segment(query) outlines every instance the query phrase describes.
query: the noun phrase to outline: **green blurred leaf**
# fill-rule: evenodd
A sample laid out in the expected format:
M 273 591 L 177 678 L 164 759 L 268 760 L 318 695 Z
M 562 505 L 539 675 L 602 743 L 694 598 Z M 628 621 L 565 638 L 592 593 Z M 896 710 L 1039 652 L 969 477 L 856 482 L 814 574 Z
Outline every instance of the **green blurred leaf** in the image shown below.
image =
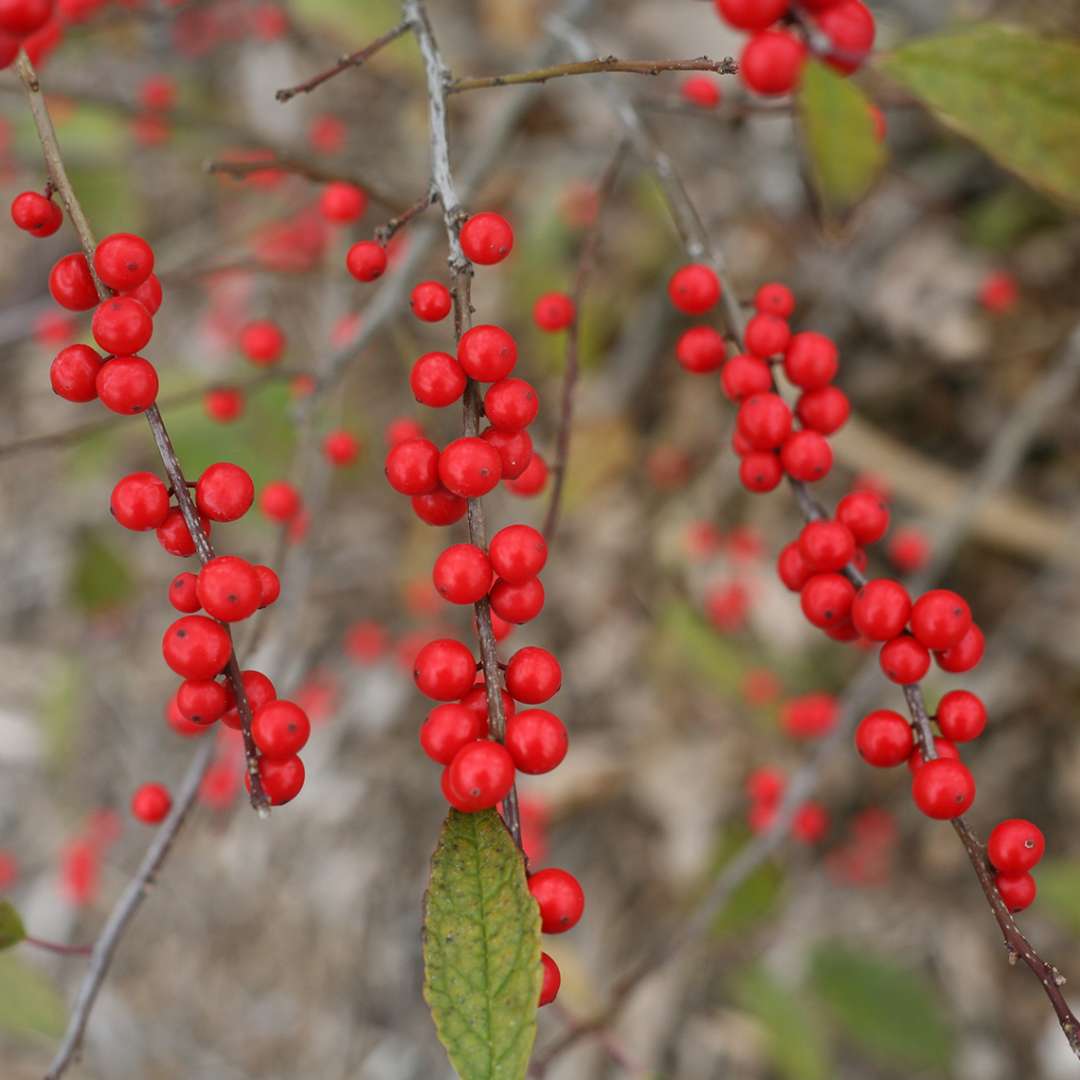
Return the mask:
M 38 721 L 46 739 L 49 759 L 53 763 L 61 763 L 70 756 L 74 748 L 76 729 L 76 709 L 84 683 L 77 660 L 62 658 L 52 665 L 45 681 L 38 705 Z
M 655 625 L 659 638 L 658 659 L 685 674 L 688 669 L 707 679 L 723 692 L 734 695 L 739 692 L 746 670 L 754 664 L 748 651 L 732 638 L 720 634 L 687 604 L 681 601 L 672 601 L 664 607 Z
M 25 928 L 18 912 L 10 901 L 0 899 L 0 950 L 8 949 L 24 940 L 26 936 Z
M 1022 29 L 987 21 L 912 42 L 879 59 L 883 69 L 923 102 L 943 122 L 971 140 L 1006 167 L 1036 187 L 1071 203 L 1080 202 L 1080 44 L 1059 38 L 1044 37 Z
M 1074 932 L 1080 933 L 1080 861 L 1064 859 L 1046 859 L 1038 866 L 1037 877 L 1038 895 L 1040 906 Z
M 1056 206 L 1028 187 L 1015 184 L 997 190 L 973 204 L 965 216 L 965 227 L 970 242 L 994 251 L 1007 252 L 1025 235 L 1038 227 L 1060 223 L 1062 216 Z
M 542 978 L 539 910 L 527 887 L 523 858 L 494 809 L 467 815 L 450 809 L 433 857 L 431 882 L 425 899 L 424 932 L 425 998 L 431 1010 L 440 1039 L 462 1080 L 520 1080 L 525 1076 L 536 1031 L 536 1017 Z
M 883 1063 L 921 1068 L 945 1069 L 949 1065 L 952 1049 L 951 1033 L 943 1018 L 945 1009 L 934 985 L 918 974 L 895 964 L 889 959 L 837 942 L 828 942 L 817 946 L 811 961 L 809 985 L 850 1039 Z
M 805 66 L 798 97 L 798 103 L 812 179 L 823 209 L 830 215 L 841 215 L 852 208 L 867 194 L 884 164 L 886 151 L 876 136 L 870 101 L 855 84 L 818 60 L 809 60 Z
M 754 969 L 744 975 L 736 985 L 735 996 L 741 1007 L 756 1017 L 765 1029 L 768 1041 L 768 1053 L 774 1068 L 786 1080 L 830 1080 L 835 1074 L 823 1026 L 815 1022 L 805 1003 L 773 979 L 763 969 Z
M 77 559 L 72 570 L 71 591 L 74 604 L 82 611 L 93 614 L 120 606 L 130 598 L 135 589 L 135 581 L 124 559 L 113 544 L 100 530 L 86 532 L 79 543 Z
M 713 935 L 719 938 L 729 937 L 770 917 L 778 905 L 784 882 L 783 872 L 774 862 L 766 861 L 759 866 L 733 891 L 724 907 L 715 916 L 711 928 Z M 718 875 L 749 840 L 744 829 L 728 831 L 722 838 L 714 873 Z
M 16 1034 L 33 1033 L 56 1037 L 63 1033 L 66 1021 L 66 1007 L 52 983 L 37 970 L 23 964 L 14 955 L 2 955 L 0 959 L 0 1028 Z

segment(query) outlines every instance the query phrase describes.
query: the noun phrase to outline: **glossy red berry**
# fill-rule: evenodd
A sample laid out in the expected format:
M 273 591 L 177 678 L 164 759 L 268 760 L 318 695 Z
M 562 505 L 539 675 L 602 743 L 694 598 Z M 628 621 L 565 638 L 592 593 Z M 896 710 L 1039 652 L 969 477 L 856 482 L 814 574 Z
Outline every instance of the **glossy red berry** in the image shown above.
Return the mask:
M 675 308 L 687 315 L 702 315 L 716 305 L 721 293 L 721 286 L 718 277 L 713 269 L 703 264 L 689 264 L 682 267 L 673 274 L 668 285 L 668 295 Z
M 198 479 L 195 490 L 195 500 L 199 510 L 204 516 L 214 521 L 227 522 L 238 520 L 249 510 L 254 501 L 255 491 L 254 484 L 249 474 L 242 468 L 229 462 L 218 462 L 208 467 Z
M 753 395 L 741 403 L 737 416 L 737 429 L 753 449 L 768 450 L 779 448 L 791 433 L 792 418 L 790 409 L 777 393 L 762 393 Z
M 337 467 L 345 467 L 355 463 L 360 451 L 360 443 L 356 436 L 347 430 L 335 430 L 327 433 L 323 440 L 323 453 L 328 462 Z
M 832 450 L 824 437 L 813 430 L 801 430 L 791 434 L 781 446 L 780 459 L 784 472 L 796 480 L 804 482 L 813 482 L 824 478 L 831 469 L 833 460 Z
M 451 310 L 452 298 L 449 290 L 441 283 L 434 281 L 426 281 L 417 284 L 412 290 L 410 296 L 410 306 L 416 317 L 425 322 L 438 322 L 445 318 Z
M 816 21 L 819 28 L 829 40 L 832 47 L 825 57 L 826 62 L 843 73 L 850 73 L 860 67 L 872 49 L 875 36 L 875 20 L 869 9 L 859 0 L 844 0 L 844 2 L 831 5 L 817 15 Z
M 914 739 L 910 723 L 900 714 L 891 710 L 876 710 L 863 717 L 856 730 L 855 741 L 858 751 L 868 764 L 877 767 L 896 767 L 908 761 L 914 750 Z
M 523 471 L 515 478 L 506 482 L 507 488 L 516 495 L 523 497 L 532 497 L 541 493 L 546 485 L 548 474 L 548 467 L 540 453 L 534 452 Z
M 134 817 L 145 824 L 157 824 L 164 820 L 171 808 L 172 802 L 171 796 L 168 790 L 164 785 L 156 783 L 147 783 L 142 785 L 134 792 L 131 802 L 131 810 Z
M 796 540 L 786 544 L 779 554 L 777 562 L 778 575 L 783 584 L 790 590 L 794 592 L 800 592 L 814 572 L 807 564 Z
M 1016 875 L 1029 871 L 1041 860 L 1045 851 L 1045 838 L 1041 830 L 1031 822 L 1024 819 L 1007 819 L 995 826 L 988 839 L 987 856 L 994 867 L 1003 874 Z
M 129 296 L 118 296 L 101 302 L 94 312 L 91 322 L 91 332 L 98 346 L 106 353 L 121 355 L 135 354 L 150 341 L 153 331 L 152 317 L 141 303 Z
M 126 528 L 138 531 L 155 529 L 162 524 L 169 510 L 169 493 L 164 483 L 154 474 L 147 472 L 138 472 L 122 478 L 114 487 L 110 500 L 110 509 L 117 522 Z
M 450 525 L 461 519 L 467 511 L 467 500 L 451 493 L 437 484 L 436 489 L 432 492 L 413 496 L 411 500 L 412 507 L 417 516 L 427 524 L 439 527 Z M 437 482 L 437 458 L 436 460 L 436 484 Z
M 681 85 L 680 92 L 683 99 L 692 105 L 705 109 L 714 109 L 721 101 L 721 91 L 716 81 L 705 74 L 687 76 Z
M 907 624 L 911 608 L 911 601 L 906 589 L 898 582 L 888 579 L 874 579 L 860 589 L 853 603 L 851 615 L 854 626 L 863 637 L 871 641 L 888 641 L 900 635 Z
M 573 928 L 580 920 L 584 911 L 585 899 L 583 891 L 576 878 L 567 871 L 556 868 L 546 868 L 530 875 L 528 881 L 529 890 L 540 908 L 542 933 L 553 934 L 565 932 Z
M 470 709 L 487 725 L 489 714 L 489 706 L 486 685 L 482 682 L 477 682 L 460 700 L 460 704 Z M 515 711 L 514 701 L 506 690 L 500 689 L 499 694 L 503 711 L 504 720 L 513 715 Z M 487 730 L 485 725 L 485 735 Z
M 211 419 L 220 423 L 228 423 L 237 419 L 244 411 L 244 395 L 239 389 L 228 387 L 212 388 L 206 392 L 203 402 L 205 414 Z
M 445 703 L 437 706 L 429 713 L 419 730 L 419 740 L 426 754 L 437 763 L 449 765 L 462 747 L 486 736 L 488 732 L 486 712 L 480 713 L 460 703 Z
M 350 248 L 346 257 L 346 269 L 356 280 L 367 283 L 378 279 L 385 272 L 388 261 L 385 248 L 373 241 L 359 241 Z
M 540 996 L 538 1004 L 542 1007 L 555 1001 L 561 985 L 561 974 L 555 961 L 548 954 L 541 952 L 541 961 L 543 972 Z
M 218 623 L 204 615 L 186 615 L 177 620 L 167 629 L 163 638 L 163 654 L 166 662 L 170 668 L 185 679 L 206 680 L 212 679 L 224 668 L 232 653 L 232 644 L 228 632 Z
M 457 351 L 458 361 L 468 376 L 480 382 L 495 382 L 508 376 L 513 369 L 517 358 L 517 346 L 512 336 L 500 327 L 482 324 L 465 332 L 459 340 Z
M 785 373 L 794 384 L 807 391 L 819 390 L 832 382 L 838 372 L 838 353 L 835 345 L 827 336 L 811 331 L 797 333 L 792 337 L 785 353 L 784 362 Z
M 499 263 L 511 253 L 514 243 L 514 235 L 510 223 L 502 216 L 493 212 L 482 212 L 469 217 L 462 226 L 460 233 L 460 240 L 462 249 L 469 260 L 480 265 L 491 265 Z
M 272 481 L 264 487 L 259 500 L 260 509 L 265 516 L 272 521 L 283 523 L 294 520 L 302 511 L 302 499 L 295 486 L 286 481 Z
M 262 592 L 259 577 L 251 563 L 241 558 L 227 555 L 215 557 L 205 564 L 199 573 L 197 583 L 197 595 L 202 608 L 211 616 L 225 622 L 239 621 L 247 618 L 260 608 Z
M 539 647 L 527 646 L 517 651 L 509 660 L 506 672 L 506 688 L 516 701 L 528 704 L 542 704 L 559 691 L 562 679 L 561 669 L 555 657 L 548 651 Z
M 176 694 L 177 706 L 184 717 L 193 723 L 205 726 L 213 724 L 222 716 L 229 706 L 230 696 L 225 686 L 213 680 L 198 680 L 186 679 L 179 687 Z
M 158 376 L 153 366 L 141 356 L 115 356 L 104 362 L 98 370 L 95 382 L 96 393 L 105 406 L 116 413 L 127 415 L 143 412 L 155 402 L 158 390 Z
M 925 565 L 930 553 L 929 544 L 926 538 L 920 530 L 913 528 L 897 529 L 887 548 L 889 557 L 901 571 L 912 572 Z
M 889 512 L 885 501 L 875 492 L 867 490 L 850 492 L 837 504 L 836 519 L 848 528 L 858 545 L 866 546 L 880 540 L 887 530 L 889 522 Z
M 415 361 L 410 376 L 410 385 L 417 401 L 430 407 L 441 408 L 449 405 L 461 398 L 467 383 L 465 372 L 454 357 L 444 352 L 431 352 L 421 356 Z
M 798 83 L 806 56 L 806 49 L 802 41 L 786 31 L 766 29 L 754 34 L 743 48 L 739 64 L 739 75 L 748 88 L 758 94 L 769 96 L 786 94 L 793 90 Z
M 905 633 L 887 642 L 883 645 L 879 655 L 880 664 L 885 675 L 892 681 L 900 685 L 911 685 L 920 681 L 925 675 L 929 667 L 930 657 L 928 650 L 922 644 L 909 634 Z
M 281 589 L 280 579 L 276 572 L 268 566 L 261 564 L 255 564 L 254 568 L 259 580 L 260 593 L 259 608 L 261 609 L 271 605 L 278 599 Z
M 740 462 L 739 473 L 740 481 L 747 490 L 757 493 L 766 493 L 775 489 L 783 478 L 784 468 L 777 452 L 767 451 L 752 451 L 744 456 Z
M 122 295 L 130 296 L 141 303 L 153 317 L 159 310 L 163 300 L 163 290 L 160 282 L 156 275 L 151 273 L 143 283 L 133 289 L 123 291 Z
M 319 206 L 321 214 L 327 221 L 338 224 L 354 222 L 362 216 L 367 208 L 368 200 L 366 193 L 357 185 L 343 181 L 334 181 L 327 184 L 320 195 Z
M 805 428 L 815 430 L 824 435 L 832 434 L 844 425 L 850 415 L 850 404 L 845 394 L 836 387 L 828 386 L 817 390 L 807 391 L 800 396 L 796 404 L 796 414 Z
M 950 590 L 938 589 L 923 594 L 913 603 L 910 620 L 912 632 L 920 642 L 933 651 L 943 651 L 951 648 L 962 640 L 972 625 L 972 615 L 969 607 L 962 597 Z
M 514 782 L 514 766 L 509 752 L 501 744 L 488 740 L 469 742 L 459 750 L 448 767 L 447 784 L 458 799 L 454 805 L 465 812 L 474 812 L 494 806 L 506 796 Z
M 181 511 L 176 507 L 168 511 L 164 521 L 156 530 L 157 538 L 162 547 L 168 552 L 179 557 L 189 557 L 195 553 L 196 546 Z M 204 533 L 209 536 L 211 528 L 209 520 L 200 516 L 200 524 Z
M 985 729 L 987 715 L 985 705 L 979 697 L 969 691 L 963 690 L 954 690 L 945 694 L 938 706 L 935 719 L 944 736 L 955 742 L 965 742 L 978 738 Z
M 975 798 L 975 782 L 968 768 L 958 760 L 936 759 L 924 763 L 914 774 L 912 784 L 912 797 L 920 811 L 929 817 L 940 820 L 947 820 L 960 816 L 969 809 Z
M 566 755 L 568 744 L 568 736 L 564 725 L 558 717 L 544 709 L 528 709 L 516 713 L 508 719 L 504 741 L 517 769 L 525 774 L 541 774 L 550 771 L 559 765 Z
M 422 495 L 435 492 L 440 488 L 439 475 L 440 454 L 436 445 L 426 438 L 413 438 L 393 446 L 386 457 L 385 473 L 390 484 L 396 491 L 408 495 Z
M 575 308 L 573 300 L 565 293 L 557 292 L 550 292 L 539 297 L 535 302 L 533 308 L 533 318 L 536 325 L 542 330 L 548 332 L 557 332 L 570 326 L 575 317 Z
M 817 572 L 841 570 L 853 559 L 855 551 L 855 541 L 847 527 L 836 521 L 819 520 L 807 523 L 801 531 L 798 541 L 800 551 L 807 566 L 812 570 Z
M 788 319 L 795 311 L 795 296 L 789 288 L 779 283 L 768 283 L 762 285 L 757 291 L 754 298 L 754 307 L 760 313 L 773 315 L 782 319 Z
M 442 552 L 435 561 L 433 572 L 433 582 L 438 593 L 449 602 L 457 604 L 472 604 L 482 598 L 491 587 L 493 575 L 490 561 L 481 549 L 473 544 L 462 543 L 453 545 Z
M 789 0 L 715 0 L 715 7 L 721 18 L 736 29 L 752 31 L 767 29 L 788 12 Z
M 190 572 L 184 572 L 174 577 L 170 583 L 168 591 L 168 595 L 170 602 L 175 609 L 183 613 L 194 613 L 200 610 L 200 604 L 197 597 L 196 589 L 197 575 Z
M 536 417 L 539 407 L 538 396 L 533 386 L 524 380 L 517 378 L 507 378 L 491 384 L 484 397 L 484 411 L 491 425 L 498 430 L 506 432 L 516 432 L 529 426 Z
M 490 491 L 497 485 L 501 477 L 501 458 L 498 451 L 488 442 L 477 437 L 464 437 L 451 441 L 438 457 L 438 474 L 443 486 L 451 492 L 464 498 L 478 498 Z
M 518 584 L 513 584 L 497 579 L 490 593 L 491 608 L 499 617 L 512 624 L 524 624 L 537 616 L 544 606 L 545 596 L 543 586 L 539 578 L 533 578 Z
M 731 401 L 741 401 L 754 395 L 767 394 L 772 390 L 773 385 L 772 374 L 767 364 L 759 358 L 740 354 L 732 357 L 724 366 L 721 375 L 721 383 L 725 394 Z
M 272 760 L 285 760 L 297 754 L 307 742 L 310 735 L 310 721 L 305 711 L 293 702 L 278 699 L 264 704 L 254 712 L 251 730 L 256 745 L 263 756 Z
M 520 476 L 528 466 L 534 454 L 532 440 L 527 431 L 502 431 L 493 427 L 487 427 L 482 431 L 480 436 L 498 451 L 502 465 L 502 479 L 513 480 Z
M 680 365 L 687 371 L 697 374 L 705 374 L 716 370 L 723 365 L 726 354 L 726 344 L 723 336 L 713 328 L 708 326 L 698 326 L 686 330 L 680 337 L 676 345 L 676 357 Z
M 450 639 L 440 639 L 427 643 L 416 655 L 413 667 L 414 680 L 422 693 L 438 701 L 452 701 L 461 698 L 472 686 L 476 670 L 474 658 L 468 648 L 460 642 Z
M 259 366 L 269 366 L 280 360 L 285 346 L 285 335 L 277 324 L 269 320 L 257 320 L 246 325 L 240 333 L 239 346 L 245 357 L 251 362 Z
M 492 537 L 489 547 L 489 555 L 492 567 L 499 578 L 512 584 L 521 584 L 535 577 L 544 568 L 548 553 L 547 544 L 542 534 L 533 527 L 522 524 L 513 524 L 500 530 Z
M 959 674 L 971 670 L 981 661 L 985 648 L 985 640 L 982 629 L 974 622 L 962 639 L 954 646 L 946 650 L 934 653 L 934 659 L 941 669 L 950 673 Z
M 820 628 L 824 629 L 844 623 L 849 617 L 855 593 L 854 585 L 839 573 L 815 573 L 805 582 L 800 595 L 800 602 L 802 610 L 808 621 Z
M 67 310 L 82 311 L 90 310 L 98 305 L 99 299 L 86 258 L 80 251 L 61 257 L 52 267 L 49 277 L 49 290 L 54 300 Z
M 118 291 L 134 290 L 146 281 L 154 267 L 154 256 L 150 245 L 140 237 L 127 233 L 117 233 L 106 237 L 96 247 L 93 257 L 94 268 L 101 281 L 107 286 Z
M 11 217 L 16 226 L 36 237 L 43 238 L 54 234 L 63 222 L 63 214 L 59 206 L 51 199 L 37 192 L 27 191 L 16 196 L 11 205 Z
M 1011 913 L 1018 913 L 1024 910 L 1034 902 L 1037 894 L 1037 885 L 1031 873 L 1025 873 L 1011 874 L 998 873 L 995 878 L 995 884 L 998 891 Z
M 960 753 L 957 747 L 949 739 L 935 736 L 934 741 L 935 750 L 937 757 L 950 760 L 960 760 Z M 908 761 L 909 771 L 913 774 L 925 764 L 921 750 L 915 749 Z
M 298 755 L 282 759 L 260 758 L 258 764 L 258 771 L 263 790 L 272 805 L 276 806 L 286 804 L 296 797 L 302 789 L 305 779 L 305 769 Z M 250 790 L 250 779 L 245 773 L 245 784 Z
M 835 727 L 839 714 L 837 699 L 833 694 L 815 692 L 798 696 L 785 703 L 780 709 L 780 720 L 783 730 L 793 738 L 804 739 L 819 738 L 827 734 Z
M 785 320 L 774 315 L 758 313 L 750 318 L 746 326 L 744 338 L 747 350 L 752 355 L 763 359 L 785 352 L 791 339 L 791 331 Z
M 242 671 L 241 680 L 248 705 L 252 715 L 263 705 L 276 699 L 276 689 L 270 679 L 264 674 L 256 670 L 251 669 Z M 226 686 L 229 702 L 229 707 L 221 718 L 224 725 L 236 730 L 242 728 L 241 719 L 234 694 L 231 686 Z

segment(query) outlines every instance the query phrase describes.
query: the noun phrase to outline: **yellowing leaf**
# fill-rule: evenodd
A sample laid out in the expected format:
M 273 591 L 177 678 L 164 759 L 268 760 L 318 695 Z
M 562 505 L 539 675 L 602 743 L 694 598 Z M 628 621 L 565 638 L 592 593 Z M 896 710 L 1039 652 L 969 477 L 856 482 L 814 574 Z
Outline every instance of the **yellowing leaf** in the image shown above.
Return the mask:
M 21 917 L 11 902 L 6 900 L 0 900 L 0 950 L 9 948 L 19 943 L 25 939 L 26 933 Z
M 66 1021 L 66 1007 L 51 981 L 37 970 L 21 963 L 14 955 L 0 956 L 0 1029 L 16 1034 L 35 1034 L 59 1037 L 63 1032 Z
M 979 145 L 986 152 L 1034 186 L 1071 203 L 1080 203 L 1080 45 L 1074 41 L 1040 36 L 1022 29 L 986 22 L 911 42 L 879 60 L 880 67 L 929 107 L 938 119 Z
M 541 985 L 539 910 L 527 887 L 523 858 L 494 809 L 467 815 L 450 809 L 433 857 L 431 880 L 425 902 L 424 932 L 425 996 L 441 1041 L 462 1080 L 524 1080 L 536 1032 L 536 1016 Z

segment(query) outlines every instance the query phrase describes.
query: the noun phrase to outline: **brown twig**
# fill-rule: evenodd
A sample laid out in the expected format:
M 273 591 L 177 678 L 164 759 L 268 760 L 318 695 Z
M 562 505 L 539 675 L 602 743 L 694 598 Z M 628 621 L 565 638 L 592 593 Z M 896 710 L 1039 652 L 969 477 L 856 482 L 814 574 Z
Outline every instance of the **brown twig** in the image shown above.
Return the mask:
M 725 75 L 737 74 L 737 62 L 731 56 L 717 61 L 705 56 L 692 59 L 663 59 L 623 60 L 613 56 L 604 57 L 554 65 L 529 71 L 482 77 L 464 77 L 453 80 L 447 87 L 447 94 L 532 83 L 544 83 L 553 79 L 571 76 L 617 72 L 653 76 L 669 71 L 702 71 Z
M 343 56 L 331 67 L 294 86 L 277 90 L 275 96 L 279 102 L 286 102 L 298 94 L 310 92 L 334 77 L 351 68 L 359 68 L 385 47 L 409 31 L 409 26 L 403 22 L 384 33 L 359 51 Z
M 375 228 L 374 233 L 375 238 L 379 243 L 386 245 L 396 233 L 420 216 L 437 200 L 437 194 L 433 190 L 428 192 L 409 207 L 383 224 Z

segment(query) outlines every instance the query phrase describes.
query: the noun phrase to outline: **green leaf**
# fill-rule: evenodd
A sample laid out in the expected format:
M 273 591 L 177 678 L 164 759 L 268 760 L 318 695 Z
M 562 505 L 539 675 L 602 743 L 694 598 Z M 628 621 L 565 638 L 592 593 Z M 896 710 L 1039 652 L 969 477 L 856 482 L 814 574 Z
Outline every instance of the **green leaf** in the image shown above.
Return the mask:
M 770 917 L 777 907 L 784 884 L 784 874 L 774 862 L 766 861 L 759 866 L 735 888 L 712 922 L 711 931 L 718 938 L 729 938 Z M 733 830 L 722 837 L 715 870 L 718 876 L 750 839 L 745 830 Z
M 0 900 L 0 950 L 8 949 L 24 940 L 26 936 L 25 928 L 18 912 L 12 903 L 6 900 Z
M 83 611 L 93 614 L 120 606 L 131 597 L 135 589 L 135 582 L 126 562 L 109 537 L 100 530 L 86 532 L 78 546 L 78 557 L 72 570 L 71 585 L 72 596 L 76 606 Z
M 945 1010 L 933 984 L 921 976 L 882 957 L 834 941 L 819 945 L 812 958 L 809 984 L 838 1024 L 852 1040 L 883 1063 L 921 1068 L 946 1069 L 951 1059 L 951 1033 L 943 1018 Z
M 827 1080 L 836 1075 L 822 1025 L 815 1023 L 804 1002 L 760 969 L 753 969 L 740 979 L 735 990 L 736 999 L 743 1009 L 755 1016 L 764 1029 L 767 1037 L 767 1051 L 775 1071 L 788 1080 Z
M 811 60 L 805 66 L 799 93 L 798 103 L 812 180 L 823 208 L 830 215 L 840 215 L 854 207 L 869 191 L 885 161 L 885 148 L 876 135 L 870 102 L 856 85 L 819 61 Z
M 1064 859 L 1046 859 L 1039 865 L 1037 873 L 1038 896 L 1041 906 L 1074 932 L 1080 933 L 1080 861 Z
M 884 70 L 924 103 L 944 123 L 975 142 L 991 156 L 1036 187 L 1070 203 L 1080 202 L 1080 43 L 1046 36 L 988 21 L 912 42 L 878 60 Z
M 13 955 L 0 956 L 0 1029 L 19 1034 L 33 1033 L 56 1037 L 63 1033 L 66 1020 L 66 1007 L 52 983 L 40 972 L 22 963 Z
M 525 1077 L 536 1032 L 536 1016 L 542 979 L 539 910 L 527 887 L 523 858 L 494 809 L 468 815 L 450 809 L 433 857 L 431 881 L 425 900 L 424 934 L 425 996 L 441 1041 L 462 1080 L 520 1080 Z

